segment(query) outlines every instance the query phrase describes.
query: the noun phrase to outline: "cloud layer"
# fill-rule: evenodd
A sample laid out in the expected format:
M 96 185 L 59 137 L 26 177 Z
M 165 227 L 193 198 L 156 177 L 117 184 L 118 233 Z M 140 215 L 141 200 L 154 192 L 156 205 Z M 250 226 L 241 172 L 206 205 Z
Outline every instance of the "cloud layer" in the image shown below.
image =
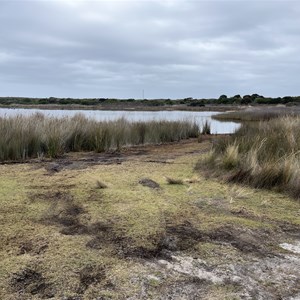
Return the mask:
M 221 94 L 247 94 L 257 93 L 271 96 L 300 95 L 298 76 L 300 72 L 300 1 L 250 1 L 246 0 L 226 1 L 185 1 L 181 0 L 115 1 L 82 1 L 78 0 L 42 1 L 12 1 L 0 0 L 0 96 L 63 97 L 101 97 L 140 98 L 144 89 L 146 98 L 217 97 Z

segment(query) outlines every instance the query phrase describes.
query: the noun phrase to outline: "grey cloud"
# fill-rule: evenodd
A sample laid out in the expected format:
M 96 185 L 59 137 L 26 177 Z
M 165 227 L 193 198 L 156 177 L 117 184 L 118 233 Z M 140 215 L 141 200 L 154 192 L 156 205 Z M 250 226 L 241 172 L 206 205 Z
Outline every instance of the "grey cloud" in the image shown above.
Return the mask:
M 0 87 L 1 95 L 83 97 L 140 97 L 142 88 L 146 90 L 146 96 L 150 98 L 161 97 L 174 98 L 191 96 L 196 97 L 216 97 L 221 93 L 234 94 L 260 93 L 272 96 L 289 94 L 294 95 L 299 94 L 296 77 L 300 70 L 298 54 L 300 49 L 300 22 L 299 17 L 300 3 L 292 1 L 175 1 L 106 1 L 102 0 L 86 1 L 69 0 L 55 1 L 2 1 L 0 5 Z

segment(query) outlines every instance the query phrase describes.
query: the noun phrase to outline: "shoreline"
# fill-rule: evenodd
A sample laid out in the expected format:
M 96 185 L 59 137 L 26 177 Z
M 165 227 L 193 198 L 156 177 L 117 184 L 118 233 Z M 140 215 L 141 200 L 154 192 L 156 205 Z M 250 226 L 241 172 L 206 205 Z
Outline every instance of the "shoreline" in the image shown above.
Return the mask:
M 134 106 L 121 106 L 113 105 L 107 106 L 99 105 L 95 106 L 75 105 L 50 105 L 46 104 L 38 105 L 1 105 L 0 103 L 0 108 L 15 109 L 30 109 L 53 110 L 97 110 L 102 111 L 100 110 L 113 111 L 201 111 L 208 111 L 225 112 L 229 110 L 243 110 L 245 107 L 237 106 L 211 106 L 193 107 L 177 105 L 169 106 L 152 107 Z

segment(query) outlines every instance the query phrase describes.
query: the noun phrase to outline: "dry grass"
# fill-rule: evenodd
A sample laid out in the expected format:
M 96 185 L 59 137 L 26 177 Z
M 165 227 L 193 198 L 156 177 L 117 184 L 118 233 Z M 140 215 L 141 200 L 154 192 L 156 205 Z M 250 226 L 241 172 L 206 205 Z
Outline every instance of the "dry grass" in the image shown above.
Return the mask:
M 129 122 L 124 119 L 120 119 L 116 121 L 99 122 L 88 119 L 81 115 L 78 115 L 72 118 L 47 118 L 40 114 L 29 117 L 21 116 L 0 118 L 0 161 L 13 160 L 23 160 L 34 157 L 42 157 L 46 156 L 56 158 L 69 151 L 90 151 L 101 152 L 113 150 L 119 151 L 124 146 L 144 144 L 152 144 L 172 142 L 199 136 L 199 128 L 194 122 L 184 121 L 169 121 Z
M 254 107 L 248 108 L 244 110 L 234 111 L 231 112 L 218 114 L 213 116 L 214 119 L 222 121 L 265 121 L 286 116 L 300 116 L 300 107 L 277 107 L 271 106 L 273 107 Z
M 251 185 L 257 188 L 262 188 L 275 189 L 279 191 L 287 192 L 297 198 L 300 198 L 300 155 L 300 117 L 284 117 L 279 119 L 262 122 L 258 124 L 245 124 L 231 137 L 224 138 L 215 143 L 212 151 L 200 165 L 204 165 L 222 173 L 230 171 L 226 176 L 229 181 L 237 182 Z
M 101 181 L 99 180 L 97 180 L 96 183 L 96 188 L 99 189 L 103 189 L 107 188 L 107 185 Z
M 212 134 L 211 133 L 211 124 L 207 121 L 205 121 L 203 125 L 201 130 L 201 134 L 206 135 Z
M 214 236 L 224 228 L 243 229 L 248 233 L 257 230 L 262 232 L 261 240 L 255 240 L 257 248 L 265 242 L 265 232 L 272 229 L 277 230 L 280 224 L 299 225 L 299 203 L 281 195 L 267 191 L 254 191 L 248 187 L 240 188 L 210 179 L 206 179 L 194 173 L 193 168 L 198 158 L 194 151 L 206 151 L 210 146 L 208 142 L 201 143 L 191 142 L 157 147 L 149 146 L 147 156 L 138 155 L 119 164 L 96 165 L 83 169 L 65 169 L 50 175 L 44 168 L 44 163 L 3 165 L 0 169 L 0 298 L 4 300 L 21 299 L 41 299 L 53 296 L 53 299 L 140 299 L 142 292 L 145 299 L 167 298 L 170 290 L 179 290 L 180 296 L 188 289 L 194 278 L 156 264 L 155 255 L 162 237 L 167 241 L 175 240 L 181 254 L 202 259 L 208 264 L 224 266 L 224 264 L 242 262 L 247 259 L 247 254 L 230 244 L 236 245 L 233 241 L 218 240 L 218 236 Z M 216 284 L 205 280 L 205 287 L 212 297 L 204 296 L 205 299 L 233 299 L 227 283 L 216 290 Z M 165 179 L 166 174 L 172 174 L 172 178 L 193 178 L 183 186 L 170 186 Z M 160 185 L 161 189 L 150 189 L 138 183 L 139 179 L 150 176 Z M 169 164 L 149 163 L 148 159 L 160 156 L 173 161 Z M 100 179 L 110 187 L 103 190 L 95 189 L 95 179 Z M 203 242 L 200 234 L 210 234 L 217 240 Z M 194 290 L 203 289 L 203 283 L 196 282 Z M 154 282 L 148 284 L 150 278 L 159 278 L 159 286 Z M 253 262 L 253 254 L 249 254 L 249 263 Z M 278 231 L 273 231 L 273 237 L 278 237 Z M 243 212 L 252 212 L 249 217 Z

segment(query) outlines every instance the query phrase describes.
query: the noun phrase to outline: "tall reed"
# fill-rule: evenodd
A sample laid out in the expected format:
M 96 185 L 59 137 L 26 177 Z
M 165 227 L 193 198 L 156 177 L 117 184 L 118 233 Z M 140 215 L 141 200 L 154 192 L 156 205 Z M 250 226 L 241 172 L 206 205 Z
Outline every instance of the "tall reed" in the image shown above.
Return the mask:
M 104 121 L 98 122 L 94 120 L 90 120 L 81 115 L 77 115 L 71 118 L 67 117 L 63 118 L 49 118 L 39 114 L 31 116 L 0 117 L 0 161 L 13 160 L 23 160 L 28 158 L 42 156 L 57 157 L 66 152 L 73 151 L 91 151 L 102 152 L 112 150 L 118 151 L 124 146 L 143 144 L 172 142 L 199 136 L 199 128 L 194 122 L 182 121 L 161 121 L 139 122 L 130 122 L 124 119 L 120 119 L 115 121 Z
M 226 174 L 227 181 L 238 182 L 260 188 L 274 189 L 278 191 L 288 192 L 296 198 L 300 198 L 300 117 L 284 117 L 258 123 L 247 124 L 243 124 L 239 130 L 232 136 L 223 138 L 214 143 L 212 152 L 203 160 L 199 162 L 198 167 L 202 166 L 206 166 L 216 173 Z

